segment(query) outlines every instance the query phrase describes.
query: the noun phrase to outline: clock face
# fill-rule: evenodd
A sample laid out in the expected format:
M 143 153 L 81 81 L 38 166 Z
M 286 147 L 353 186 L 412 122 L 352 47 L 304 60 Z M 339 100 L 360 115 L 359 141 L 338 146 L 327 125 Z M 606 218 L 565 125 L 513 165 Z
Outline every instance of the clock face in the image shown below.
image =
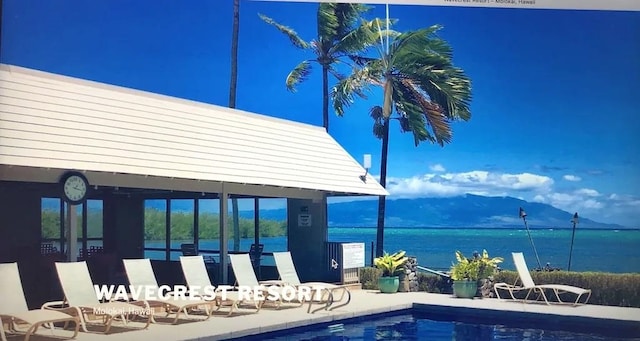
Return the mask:
M 78 202 L 82 201 L 85 197 L 87 192 L 87 184 L 85 180 L 81 176 L 75 175 L 70 175 L 65 181 L 63 187 L 66 198 L 71 202 Z

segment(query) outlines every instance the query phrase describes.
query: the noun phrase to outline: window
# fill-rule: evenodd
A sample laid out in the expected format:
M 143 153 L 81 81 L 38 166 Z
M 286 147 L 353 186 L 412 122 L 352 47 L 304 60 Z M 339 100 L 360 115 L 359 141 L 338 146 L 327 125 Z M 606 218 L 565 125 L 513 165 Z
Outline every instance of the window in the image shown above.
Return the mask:
M 68 251 L 68 237 L 65 227 L 69 222 L 66 218 L 68 206 L 61 198 L 41 198 L 41 254 L 66 254 Z M 76 207 L 75 212 L 75 216 L 71 219 L 76 219 L 77 231 L 77 244 L 78 252 L 77 257 L 81 259 L 89 257 L 96 253 L 101 253 L 103 248 L 103 204 L 102 200 L 87 200 L 87 202 Z

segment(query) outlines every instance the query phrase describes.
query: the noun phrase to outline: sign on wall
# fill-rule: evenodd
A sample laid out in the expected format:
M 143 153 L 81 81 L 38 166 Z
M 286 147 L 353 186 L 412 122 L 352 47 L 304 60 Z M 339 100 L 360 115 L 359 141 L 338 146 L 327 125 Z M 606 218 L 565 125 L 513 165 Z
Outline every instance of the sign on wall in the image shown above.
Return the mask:
M 311 227 L 312 223 L 311 215 L 307 213 L 300 213 L 298 216 L 298 226 L 301 227 Z
M 342 251 L 342 265 L 343 269 L 361 268 L 365 266 L 365 243 L 343 243 L 342 246 L 343 250 Z

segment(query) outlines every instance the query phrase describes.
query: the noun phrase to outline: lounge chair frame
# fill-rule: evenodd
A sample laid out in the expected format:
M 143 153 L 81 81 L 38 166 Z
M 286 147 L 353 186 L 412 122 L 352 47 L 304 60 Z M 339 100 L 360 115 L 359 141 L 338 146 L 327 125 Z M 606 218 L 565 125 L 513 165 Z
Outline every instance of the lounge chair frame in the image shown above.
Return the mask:
M 504 290 L 508 292 L 512 300 L 518 301 L 529 302 L 532 295 L 538 294 L 534 301 L 539 301 L 541 297 L 548 306 L 552 303 L 561 304 L 568 304 L 574 306 L 587 303 L 591 296 L 592 290 L 568 285 L 556 284 L 548 284 L 536 285 L 533 280 L 527 266 L 522 252 L 514 252 L 512 255 L 522 285 L 518 285 L 517 281 L 515 284 L 499 283 L 494 284 L 494 291 L 498 299 L 502 300 L 498 290 Z M 576 294 L 576 299 L 572 302 L 565 302 L 559 296 L 566 293 Z M 545 293 L 546 290 L 551 290 L 554 294 L 557 302 L 550 302 Z M 517 299 L 513 293 L 526 291 L 526 295 L 524 299 Z M 586 296 L 583 300 L 580 299 Z
M 260 300 L 259 304 L 264 305 L 268 301 L 274 304 L 276 309 L 280 309 L 284 303 L 300 304 L 298 305 L 301 306 L 305 303 L 304 299 L 300 300 L 284 300 L 284 290 L 288 287 L 296 293 L 300 292 L 296 287 L 282 282 L 276 283 L 260 282 L 257 278 L 251 260 L 251 255 L 248 253 L 243 253 L 241 254 L 230 254 L 229 256 L 234 274 L 235 278 L 235 285 L 253 288 L 262 288 L 261 294 L 266 297 L 269 293 L 269 286 L 274 286 L 278 287 L 279 295 L 279 299 L 272 301 L 266 299 Z
M 273 254 L 279 275 L 281 281 L 285 283 L 299 288 L 303 286 L 314 288 L 316 289 L 312 298 L 320 297 L 319 301 L 314 299 L 310 300 L 307 310 L 308 313 L 314 313 L 321 310 L 326 310 L 330 311 L 348 305 L 351 300 L 351 293 L 347 285 L 339 285 L 323 282 L 309 282 L 301 283 L 290 252 L 274 252 Z M 323 305 L 320 307 L 312 310 L 313 303 Z M 343 302 L 339 304 L 333 305 L 337 302 Z
M 134 315 L 139 317 L 144 316 L 146 321 L 145 325 L 138 329 L 147 329 L 152 320 L 152 316 L 143 304 L 136 302 L 121 302 L 117 301 L 105 302 L 100 301 L 96 296 L 86 262 L 57 262 L 55 263 L 60 283 L 64 293 L 64 299 L 61 301 L 54 301 L 43 304 L 42 309 L 56 310 L 56 311 L 73 309 L 79 318 L 81 328 L 85 332 L 89 332 L 87 326 L 90 322 L 89 315 L 92 315 L 102 320 L 102 324 L 105 328 L 102 333 L 108 334 L 114 320 L 119 319 L 126 325 L 128 322 L 128 316 Z M 126 308 L 127 313 L 117 314 L 108 312 L 112 310 L 115 312 L 120 311 L 124 312 Z M 76 293 L 73 289 L 80 290 Z
M 54 323 L 64 323 L 63 330 L 68 327 L 69 322 L 73 322 L 75 326 L 73 334 L 70 338 L 75 338 L 78 334 L 80 325 L 78 317 L 73 316 L 65 312 L 54 312 L 42 310 L 29 310 L 26 301 L 21 281 L 17 263 L 0 263 L 0 294 L 3 299 L 3 307 L 0 307 L 0 340 L 7 341 L 6 332 L 14 334 L 24 334 L 24 340 L 28 341 L 32 335 L 36 333 L 39 327 L 44 326 L 53 331 L 55 328 Z M 18 327 L 21 323 L 30 325 L 26 330 Z M 8 325 L 8 329 L 3 328 L 5 323 Z
M 196 301 L 180 299 L 157 300 L 141 300 L 149 311 L 155 312 L 155 308 L 163 308 L 167 318 L 172 314 L 176 314 L 171 324 L 176 324 L 179 320 L 181 313 L 187 318 L 190 318 L 189 312 L 200 310 L 200 307 L 204 306 L 204 311 L 206 315 L 206 319 L 198 319 L 203 321 L 210 318 L 213 311 L 218 309 L 216 301 L 210 301 L 200 300 Z M 154 287 L 158 293 L 159 286 L 149 259 L 123 259 L 123 264 L 130 284 L 135 286 Z M 151 323 L 157 323 L 155 316 L 151 314 Z
M 197 256 L 180 256 L 180 260 L 181 266 L 186 283 L 188 287 L 196 287 L 203 288 L 207 286 L 212 286 L 212 284 L 207 271 L 204 258 L 201 254 Z M 229 306 L 229 311 L 227 316 L 231 316 L 240 306 L 244 302 L 234 295 L 237 293 L 233 291 L 226 291 L 226 299 L 223 300 L 220 294 L 221 292 L 220 288 L 216 288 L 216 296 L 214 300 L 217 305 L 216 311 L 218 311 L 224 306 Z M 263 305 L 259 302 L 255 302 L 255 313 L 259 312 Z

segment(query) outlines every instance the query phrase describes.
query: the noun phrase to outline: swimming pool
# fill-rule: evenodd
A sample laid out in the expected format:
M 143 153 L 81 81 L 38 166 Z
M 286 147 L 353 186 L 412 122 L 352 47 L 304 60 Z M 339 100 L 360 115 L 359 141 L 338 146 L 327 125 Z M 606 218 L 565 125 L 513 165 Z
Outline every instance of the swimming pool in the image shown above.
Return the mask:
M 334 323 L 263 334 L 242 338 L 242 340 L 287 341 L 300 340 L 317 341 L 358 340 L 366 341 L 375 340 L 418 340 L 441 341 L 486 341 L 493 340 L 520 341 L 525 340 L 536 341 L 621 341 L 640 340 L 640 335 L 623 335 L 609 336 L 597 334 L 563 330 L 542 328 L 525 328 L 520 325 L 498 325 L 484 324 L 468 321 L 463 322 L 447 320 L 426 313 L 416 312 L 406 313 L 364 318 L 353 319 L 342 323 Z

